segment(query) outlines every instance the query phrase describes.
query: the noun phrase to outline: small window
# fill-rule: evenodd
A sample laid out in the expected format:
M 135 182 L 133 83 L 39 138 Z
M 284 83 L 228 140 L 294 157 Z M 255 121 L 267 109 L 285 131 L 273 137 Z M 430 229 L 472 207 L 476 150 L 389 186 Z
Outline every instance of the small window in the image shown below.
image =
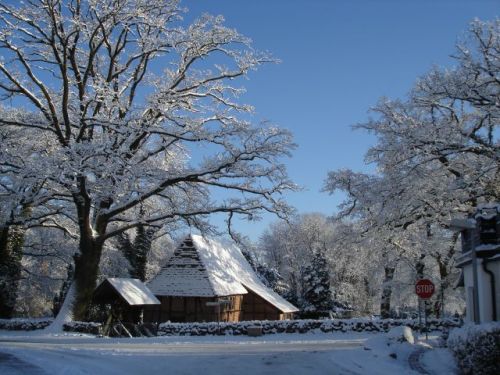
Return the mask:
M 482 219 L 480 223 L 480 240 L 481 244 L 497 244 L 499 241 L 499 233 L 497 232 L 496 217 L 491 218 L 493 219 Z
M 462 250 L 464 254 L 472 249 L 472 231 L 470 230 L 465 230 L 463 231 L 462 232 Z

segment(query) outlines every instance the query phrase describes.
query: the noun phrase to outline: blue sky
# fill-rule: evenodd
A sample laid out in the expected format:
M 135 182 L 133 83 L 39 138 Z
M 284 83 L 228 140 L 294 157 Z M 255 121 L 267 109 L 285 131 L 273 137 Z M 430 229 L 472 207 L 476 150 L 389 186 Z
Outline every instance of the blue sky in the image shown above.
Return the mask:
M 340 194 L 332 196 L 319 192 L 328 171 L 343 168 L 365 171 L 374 170 L 363 162 L 364 154 L 374 139 L 360 131 L 352 131 L 351 125 L 368 120 L 368 109 L 382 96 L 403 97 L 417 79 L 434 65 L 452 65 L 450 54 L 454 52 L 454 45 L 464 33 L 470 21 L 476 17 L 485 20 L 498 16 L 499 0 L 263 0 L 184 0 L 183 4 L 191 10 L 188 19 L 204 12 L 224 15 L 227 24 L 253 39 L 255 48 L 273 53 L 283 63 L 261 67 L 245 84 L 248 91 L 243 99 L 256 107 L 255 121 L 268 120 L 292 131 L 298 147 L 291 159 L 285 160 L 291 178 L 305 190 L 288 195 L 287 200 L 301 212 L 320 212 L 331 215 L 342 198 Z M 256 240 L 274 218 L 266 216 L 260 223 L 238 222 L 236 229 Z

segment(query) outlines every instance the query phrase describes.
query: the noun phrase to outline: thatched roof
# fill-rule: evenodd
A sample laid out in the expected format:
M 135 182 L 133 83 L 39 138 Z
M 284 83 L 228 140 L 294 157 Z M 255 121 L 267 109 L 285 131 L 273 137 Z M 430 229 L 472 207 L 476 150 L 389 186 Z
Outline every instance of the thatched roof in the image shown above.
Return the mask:
M 157 296 L 206 297 L 214 297 L 245 294 L 250 290 L 271 304 L 284 313 L 295 312 L 299 310 L 262 283 L 249 264 L 238 247 L 231 243 L 225 243 L 195 235 L 190 235 L 176 250 L 173 256 L 155 277 L 148 284 L 149 289 Z

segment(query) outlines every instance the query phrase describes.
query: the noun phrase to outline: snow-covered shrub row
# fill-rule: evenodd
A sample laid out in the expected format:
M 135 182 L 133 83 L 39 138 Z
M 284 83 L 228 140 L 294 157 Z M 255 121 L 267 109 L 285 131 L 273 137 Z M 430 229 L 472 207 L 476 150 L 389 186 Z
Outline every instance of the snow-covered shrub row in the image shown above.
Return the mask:
M 52 323 L 53 319 L 51 318 L 43 318 L 31 319 L 19 318 L 17 319 L 0 319 L 0 330 L 20 330 L 29 331 L 33 330 L 42 329 L 46 327 Z
M 479 325 L 467 325 L 462 328 L 452 330 L 447 341 L 448 346 L 456 358 L 462 374 L 475 374 L 479 375 L 500 374 L 500 323 L 497 322 Z
M 218 325 L 216 322 L 202 323 L 172 323 L 168 322 L 160 324 L 158 330 L 158 336 L 167 335 L 193 336 L 216 335 L 247 335 L 247 327 L 261 326 L 263 334 L 288 333 L 304 333 L 317 331 L 326 332 L 324 333 L 337 331 L 346 332 L 350 331 L 361 332 L 386 332 L 395 327 L 405 325 L 415 330 L 419 329 L 419 324 L 418 320 L 395 320 L 391 319 L 383 320 L 357 319 L 328 319 L 324 320 L 298 320 L 264 321 L 228 322 L 222 322 Z M 441 320 L 433 319 L 429 321 L 429 330 L 434 331 L 447 331 L 451 328 L 462 326 L 462 321 L 457 319 L 447 319 Z
M 69 322 L 64 324 L 63 326 L 63 330 L 67 332 L 75 332 L 91 334 L 99 335 L 101 333 L 102 323 L 90 322 L 72 321 L 74 322 Z

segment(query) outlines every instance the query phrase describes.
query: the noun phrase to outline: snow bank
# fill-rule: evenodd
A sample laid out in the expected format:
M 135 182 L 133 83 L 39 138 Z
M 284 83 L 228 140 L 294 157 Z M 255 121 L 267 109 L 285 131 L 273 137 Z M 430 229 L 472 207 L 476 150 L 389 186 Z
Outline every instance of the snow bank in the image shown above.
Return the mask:
M 56 317 L 50 325 L 45 329 L 46 333 L 62 333 L 64 324 L 72 321 L 73 317 L 72 312 L 73 305 L 75 301 L 76 297 L 75 283 L 72 283 L 67 293 L 66 297 L 62 306 L 59 312 Z
M 458 367 L 451 351 L 447 348 L 435 347 L 431 350 L 425 350 L 420 358 L 420 363 L 423 368 L 427 370 L 433 374 L 446 375 L 455 375 L 459 373 Z M 432 368 L 432 372 L 430 371 Z

